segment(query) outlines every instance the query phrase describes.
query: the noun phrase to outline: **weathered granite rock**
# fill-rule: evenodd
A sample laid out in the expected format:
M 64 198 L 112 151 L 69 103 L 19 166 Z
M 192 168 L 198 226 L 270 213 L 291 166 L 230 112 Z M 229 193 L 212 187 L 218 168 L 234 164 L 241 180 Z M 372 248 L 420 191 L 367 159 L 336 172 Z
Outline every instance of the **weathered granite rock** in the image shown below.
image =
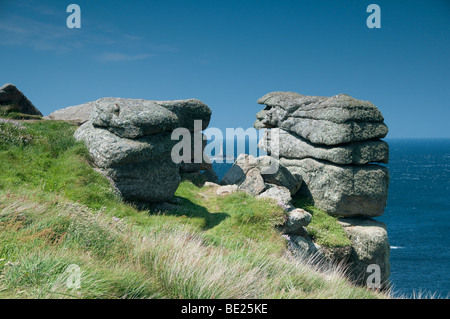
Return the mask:
M 179 173 L 179 166 L 166 158 L 156 158 L 156 159 L 124 164 L 101 169 L 104 174 L 113 180 L 115 185 L 124 199 L 132 201 L 157 202 L 162 202 L 171 200 L 181 180 Z
M 238 186 L 236 185 L 224 185 L 226 186 L 221 186 L 217 188 L 216 193 L 218 195 L 227 195 L 235 192 L 238 190 Z
M 61 109 L 53 112 L 49 115 L 44 117 L 44 119 L 49 120 L 58 120 L 72 122 L 78 125 L 81 125 L 88 121 L 95 101 L 94 102 L 90 102 Z
M 181 169 L 180 172 L 181 180 L 187 180 L 191 182 L 198 187 L 202 187 L 207 183 L 211 183 L 218 184 L 219 180 L 215 172 L 211 169 L 211 170 L 198 171 L 190 172 L 181 172 Z
M 9 83 L 0 87 L 0 112 L 5 113 L 14 112 L 18 112 L 23 114 L 32 115 L 42 116 L 42 114 L 28 99 L 21 91 L 17 89 L 15 85 Z
M 322 252 L 324 257 L 327 262 L 332 264 L 335 265 L 341 265 L 345 268 L 348 268 L 351 263 L 350 261 L 352 250 L 351 244 L 347 246 L 339 246 L 333 247 L 321 246 Z
M 288 217 L 286 223 L 283 225 L 282 230 L 285 233 L 289 234 L 302 235 L 306 235 L 307 233 L 306 229 L 304 228 L 310 224 L 312 217 L 310 213 L 300 208 L 296 208 L 288 212 Z
M 385 225 L 365 216 L 382 216 L 386 205 L 389 180 L 388 169 L 379 165 L 369 164 L 376 162 L 387 163 L 389 152 L 388 144 L 378 139 L 384 137 L 388 131 L 381 113 L 372 103 L 358 100 L 344 94 L 328 97 L 306 96 L 291 92 L 272 92 L 261 98 L 258 102 L 267 106 L 256 115 L 255 129 L 268 128 L 258 146 L 274 157 L 295 176 L 304 181 L 299 193 L 312 199 L 315 206 L 324 210 L 328 213 L 353 218 L 341 219 L 341 223 L 349 236 L 352 244 L 340 247 L 320 247 L 311 241 L 304 226 L 296 220 L 296 216 L 291 209 L 285 225 L 281 228 L 288 240 L 289 247 L 295 256 L 303 258 L 314 255 L 326 263 L 340 263 L 349 267 L 351 276 L 357 284 L 365 285 L 375 266 L 381 268 L 381 285 L 386 286 L 389 276 L 389 245 Z M 305 225 L 309 222 L 306 216 L 299 214 L 298 219 L 305 218 Z
M 330 121 L 299 118 L 289 118 L 281 124 L 280 128 L 294 133 L 316 144 L 333 145 L 362 141 L 372 139 L 382 138 L 386 136 L 388 132 L 388 128 L 384 123 L 360 122 L 355 122 L 335 123 Z
M 249 170 L 243 182 L 239 184 L 238 189 L 245 192 L 249 193 L 251 195 L 255 196 L 261 193 L 265 190 L 266 186 L 262 177 L 259 169 L 255 168 L 254 168 L 250 170 Z
M 201 120 L 202 122 L 201 131 L 207 128 L 209 124 L 211 116 L 211 111 L 209 107 L 205 104 L 199 100 L 195 99 L 188 99 L 186 100 L 160 101 L 154 101 L 159 105 L 174 113 L 178 119 L 178 127 L 186 128 L 193 133 L 196 129 L 194 127 L 194 120 Z
M 267 94 L 260 98 L 257 102 L 259 104 L 266 105 L 270 107 L 279 107 L 284 110 L 291 112 L 297 109 L 300 105 L 313 102 L 321 98 L 316 96 L 307 96 L 294 92 L 275 91 Z
M 216 186 L 217 188 L 220 187 L 220 184 L 213 182 L 204 182 L 206 183 L 202 186 L 204 187 L 208 187 L 206 188 L 213 187 L 215 188 Z
M 319 261 L 324 258 L 323 253 L 321 247 L 313 242 L 308 236 L 292 235 L 288 235 L 288 247 L 295 257 L 299 259 L 310 260 L 315 260 Z
M 85 142 L 95 163 L 100 169 L 113 183 L 115 188 L 119 190 L 124 199 L 134 201 L 157 202 L 171 200 L 180 182 L 179 165 L 174 163 L 171 159 L 170 153 L 175 141 L 170 140 L 170 133 L 167 132 L 155 135 L 151 135 L 135 139 L 122 138 L 102 128 L 95 128 L 90 121 L 80 127 L 75 133 L 75 138 Z
M 214 171 L 213 169 L 208 169 L 200 173 L 202 178 L 207 182 L 204 183 L 213 183 L 218 185 L 219 183 L 219 179 L 217 175 Z
M 258 100 L 258 104 L 262 104 L 269 107 L 265 111 L 270 111 L 277 108 L 281 109 L 287 112 L 285 116 L 331 121 L 337 123 L 344 123 L 349 121 L 368 122 L 382 122 L 384 119 L 380 111 L 371 102 L 359 100 L 345 94 L 341 94 L 330 97 L 311 96 L 307 96 L 292 92 L 272 92 L 267 94 Z M 275 120 L 281 120 L 284 118 L 275 117 L 271 117 Z M 263 119 L 262 113 L 256 118 Z
M 253 168 L 257 167 L 258 162 L 254 156 L 245 154 L 240 154 L 237 158 L 235 162 L 222 179 L 220 184 L 227 185 L 239 184 L 243 182 L 245 178 L 248 171 Z
M 260 170 L 263 178 L 266 183 L 272 184 L 280 186 L 285 187 L 289 190 L 292 195 L 296 193 L 299 189 L 302 183 L 301 177 L 295 176 L 275 158 L 270 156 L 261 156 L 257 158 L 258 166 L 257 166 Z
M 194 131 L 200 131 L 208 125 L 211 112 L 208 106 L 197 100 L 169 101 L 152 101 L 116 98 L 104 98 L 85 106 L 86 110 L 92 108 L 90 120 L 82 125 L 75 133 L 76 139 L 84 141 L 87 146 L 95 164 L 109 179 L 125 200 L 129 200 L 142 203 L 155 202 L 162 202 L 171 200 L 181 180 L 180 171 L 180 163 L 172 158 L 174 146 L 180 142 L 172 139 L 171 133 L 174 129 L 183 127 L 188 129 L 190 141 L 186 149 L 193 149 L 194 137 L 200 136 L 201 152 L 205 147 L 202 134 Z M 211 165 L 201 157 L 198 163 L 183 163 L 183 174 L 197 174 L 198 179 L 206 180 L 211 178 L 213 182 L 218 182 L 217 176 L 211 172 Z M 194 120 L 201 120 L 202 124 L 198 127 L 194 126 Z M 189 156 L 190 160 L 195 156 Z
M 152 159 L 163 158 L 167 159 L 172 162 L 170 155 L 172 148 L 176 142 L 170 139 L 170 133 L 166 132 L 161 134 L 147 136 L 136 139 L 130 139 L 122 138 L 105 129 L 94 127 L 91 122 L 87 122 L 78 128 L 74 135 L 76 139 L 84 141 L 87 146 L 95 164 L 99 167 L 104 168 L 125 164 L 139 162 Z
M 189 148 L 191 149 L 191 154 L 190 159 L 186 164 L 183 160 L 180 164 L 180 173 L 187 173 L 203 171 L 212 171 L 212 164 L 207 154 L 204 153 L 204 150 L 207 144 L 207 140 L 204 134 L 200 132 L 192 132 L 191 135 Z M 195 152 L 200 151 L 202 155 L 200 159 L 197 160 Z M 199 146 L 195 147 L 197 142 Z M 200 160 L 202 162 L 196 162 Z M 182 156 L 182 154 L 179 155 Z
M 172 131 L 177 128 L 185 128 L 192 132 L 196 129 L 194 126 L 194 120 L 201 120 L 202 124 L 199 130 L 203 130 L 208 126 L 211 114 L 210 108 L 198 100 L 193 99 L 189 100 L 171 101 L 154 101 L 133 99 L 115 98 L 103 98 L 95 102 L 91 115 L 91 120 L 94 126 L 104 127 L 121 137 L 130 138 L 137 138 L 142 136 L 155 134 L 167 131 Z
M 257 114 L 257 120 L 254 125 L 256 129 L 277 127 L 296 134 L 314 144 L 335 145 L 385 137 L 388 131 L 380 111 L 370 102 L 357 100 L 345 94 L 329 97 L 305 96 L 291 92 L 272 92 L 261 98 L 258 102 L 266 105 L 265 109 Z
M 201 171 L 212 170 L 212 164 L 205 161 L 201 162 L 203 163 L 183 163 L 185 162 L 180 163 L 180 172 L 184 173 L 188 173 Z
M 339 220 L 344 229 L 348 234 L 352 243 L 352 250 L 350 260 L 350 275 L 359 285 L 366 285 L 368 277 L 373 273 L 373 270 L 367 268 L 371 265 L 377 265 L 381 271 L 380 277 L 381 281 L 381 288 L 386 288 L 389 286 L 390 266 L 389 260 L 390 252 L 390 245 L 388 239 L 386 226 L 383 222 L 376 221 L 370 218 L 348 218 Z
M 288 188 L 292 195 L 301 187 L 301 178 L 300 180 L 291 174 L 291 172 L 281 165 L 277 159 L 267 156 L 263 156 L 256 158 L 254 156 L 245 154 L 240 154 L 233 165 L 224 176 L 221 183 L 225 185 L 235 184 L 239 185 L 244 182 L 249 171 L 255 168 L 258 169 L 265 183 L 269 183 Z
M 257 197 L 258 198 L 270 198 L 274 200 L 283 205 L 288 206 L 290 203 L 292 199 L 290 191 L 286 187 L 275 185 L 270 184 L 266 184 L 267 188 L 266 190 L 260 193 Z
M 387 168 L 377 165 L 370 164 L 357 166 L 353 165 L 339 165 L 308 158 L 303 160 L 281 158 L 280 163 L 291 171 L 291 173 L 301 175 L 304 182 L 300 188 L 299 193 L 307 196 L 313 200 L 315 206 L 329 213 L 347 217 L 352 216 L 382 216 L 386 205 L 389 180 L 389 173 Z
M 388 163 L 389 155 L 389 147 L 386 142 L 379 140 L 373 140 L 333 146 L 315 145 L 308 141 L 294 134 L 278 128 L 275 128 L 265 131 L 263 138 L 259 142 L 258 147 L 262 149 L 272 156 L 297 159 L 312 158 L 323 160 L 338 164 L 355 164 L 360 165 L 375 162 Z

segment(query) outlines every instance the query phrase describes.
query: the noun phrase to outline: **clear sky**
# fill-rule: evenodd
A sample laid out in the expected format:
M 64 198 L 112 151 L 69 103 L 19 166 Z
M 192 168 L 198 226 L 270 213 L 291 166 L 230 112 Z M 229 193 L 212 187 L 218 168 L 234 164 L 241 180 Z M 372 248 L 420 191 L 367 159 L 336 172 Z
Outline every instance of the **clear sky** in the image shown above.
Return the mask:
M 58 109 L 108 96 L 162 100 L 197 98 L 209 105 L 213 112 L 211 126 L 223 129 L 227 127 L 251 127 L 260 108 L 256 102 L 259 97 L 271 91 L 294 91 L 302 94 L 328 96 L 345 93 L 359 99 L 372 101 L 381 110 L 390 129 L 389 137 L 450 137 L 450 0 L 415 1 L 347 0 L 224 0 L 218 1 L 180 0 L 140 1 L 94 0 L 46 1 L 0 0 L 0 84 L 13 83 L 46 115 Z M 377 3 L 381 9 L 381 29 L 369 29 L 366 25 L 367 5 Z M 81 7 L 81 29 L 68 29 L 66 8 L 73 2 Z

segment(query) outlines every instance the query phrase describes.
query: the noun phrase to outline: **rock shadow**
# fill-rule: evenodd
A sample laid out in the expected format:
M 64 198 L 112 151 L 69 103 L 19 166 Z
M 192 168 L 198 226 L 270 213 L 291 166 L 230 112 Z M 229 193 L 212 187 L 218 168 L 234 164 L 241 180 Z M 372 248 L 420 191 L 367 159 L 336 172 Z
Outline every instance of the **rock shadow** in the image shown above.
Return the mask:
M 202 229 L 207 230 L 211 229 L 217 226 L 230 216 L 229 214 L 221 212 L 216 212 L 212 213 L 202 206 L 194 203 L 188 199 L 181 197 L 175 196 L 174 200 L 168 204 L 167 202 L 161 203 L 151 204 L 135 203 L 139 209 L 145 210 L 149 210 L 149 214 L 152 215 L 162 214 L 163 215 L 174 216 L 186 218 L 199 218 L 204 220 L 204 225 Z

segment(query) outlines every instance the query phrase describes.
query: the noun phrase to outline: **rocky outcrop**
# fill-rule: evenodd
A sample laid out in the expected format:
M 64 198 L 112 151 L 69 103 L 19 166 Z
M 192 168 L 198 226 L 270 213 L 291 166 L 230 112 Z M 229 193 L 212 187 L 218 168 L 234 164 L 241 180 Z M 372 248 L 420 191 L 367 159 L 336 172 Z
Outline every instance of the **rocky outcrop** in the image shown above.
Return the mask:
M 200 101 L 195 99 L 172 101 L 154 101 L 133 99 L 113 98 L 104 98 L 97 101 L 94 105 L 90 118 L 94 126 L 102 127 L 123 138 L 134 138 L 166 132 L 170 132 L 177 128 L 185 128 L 194 133 L 194 119 L 202 121 L 200 130 L 205 129 L 209 124 L 211 113 L 209 107 Z
M 261 98 L 258 102 L 266 107 L 256 115 L 257 119 L 254 125 L 257 129 L 267 129 L 258 146 L 274 157 L 298 179 L 304 181 L 297 194 L 305 196 L 312 200 L 314 205 L 332 215 L 341 216 L 340 222 L 351 242 L 351 246 L 339 247 L 321 247 L 313 242 L 304 227 L 292 228 L 288 220 L 283 229 L 287 237 L 290 250 L 300 258 L 316 256 L 320 259 L 340 263 L 348 266 L 350 276 L 357 284 L 366 285 L 373 267 L 380 270 L 380 288 L 389 287 L 389 244 L 385 225 L 370 218 L 382 215 L 386 206 L 389 180 L 388 169 L 376 163 L 388 163 L 389 155 L 389 148 L 387 143 L 381 140 L 389 132 L 381 113 L 371 102 L 357 100 L 345 94 L 329 97 L 307 96 L 292 92 L 272 92 Z
M 12 84 L 8 83 L 0 87 L 0 114 L 5 114 L 13 112 L 29 115 L 42 116 L 42 114 L 28 99 L 25 95 Z
M 164 101 L 152 101 L 117 98 L 103 98 L 94 103 L 89 121 L 83 124 L 75 133 L 76 139 L 85 142 L 96 166 L 107 176 L 124 199 L 139 202 L 161 202 L 171 200 L 180 182 L 180 164 L 173 161 L 171 154 L 173 148 L 179 141 L 171 140 L 171 131 L 180 127 L 186 128 L 194 134 L 194 120 L 203 120 L 200 130 L 208 125 L 211 113 L 210 108 L 198 100 Z
M 387 168 L 372 163 L 388 163 L 389 149 L 387 143 L 379 139 L 385 136 L 388 131 L 381 113 L 371 102 L 361 101 L 344 94 L 328 97 L 306 96 L 291 92 L 272 92 L 263 97 L 257 102 L 266 105 L 264 109 L 258 113 L 255 128 L 268 128 L 258 146 L 274 157 L 280 158 L 280 163 L 294 175 L 303 179 L 303 184 L 300 193 L 311 198 L 315 206 L 333 214 L 349 217 L 356 216 L 379 216 L 383 214 L 387 199 L 389 176 Z
M 389 260 L 390 252 L 390 245 L 388 239 L 386 226 L 384 223 L 368 218 L 348 218 L 346 219 L 341 219 L 340 222 L 348 234 L 352 244 L 352 249 L 349 262 L 350 261 L 349 274 L 354 281 L 361 285 L 366 285 L 372 271 L 369 271 L 371 265 L 375 265 L 380 268 L 379 280 L 380 288 L 386 288 L 389 286 L 390 266 Z
M 153 134 L 164 131 L 171 131 L 178 127 L 183 127 L 188 129 L 193 132 L 193 122 L 188 119 L 202 120 L 203 130 L 209 125 L 211 115 L 211 111 L 205 104 L 200 101 L 195 99 L 166 101 L 158 101 L 138 99 L 110 98 L 109 97 L 78 105 L 72 106 L 55 111 L 43 118 L 50 120 L 60 120 L 74 122 L 80 125 L 88 121 L 91 117 L 92 111 L 92 122 L 97 126 L 106 127 L 110 130 L 115 131 L 123 137 L 135 138 L 138 134 L 145 135 Z M 119 108 L 115 105 L 118 101 L 121 103 Z M 127 123 L 127 127 L 122 126 L 123 123 Z
M 82 125 L 89 120 L 91 111 L 92 111 L 95 101 L 94 102 L 90 102 L 61 109 L 53 112 L 49 115 L 44 117 L 44 119 L 49 120 L 59 120 L 63 121 L 72 122 L 78 125 Z
M 276 159 L 269 156 L 263 156 L 256 158 L 252 155 L 240 154 L 233 165 L 224 176 L 221 182 L 224 185 L 238 185 L 238 189 L 246 192 L 254 196 L 260 195 L 270 197 L 279 198 L 275 194 L 280 192 L 274 192 L 281 187 L 287 190 L 289 197 L 297 192 L 301 185 L 301 180 L 296 177 Z M 284 198 L 281 202 L 287 202 Z M 270 191 L 271 187 L 275 189 Z

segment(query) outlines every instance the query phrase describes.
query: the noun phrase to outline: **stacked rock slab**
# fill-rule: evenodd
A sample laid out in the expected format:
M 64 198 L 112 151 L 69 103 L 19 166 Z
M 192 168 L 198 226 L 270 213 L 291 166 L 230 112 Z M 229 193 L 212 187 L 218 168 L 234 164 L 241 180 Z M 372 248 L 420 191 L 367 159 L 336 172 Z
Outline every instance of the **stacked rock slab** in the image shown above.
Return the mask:
M 90 119 L 75 132 L 76 139 L 84 141 L 87 146 L 95 164 L 110 180 L 125 200 L 141 202 L 158 202 L 169 201 L 173 196 L 180 182 L 180 164 L 173 161 L 171 154 L 173 148 L 179 141 L 171 139 L 172 131 L 178 128 L 186 128 L 192 134 L 197 134 L 196 130 L 204 130 L 210 122 L 211 111 L 208 106 L 196 99 L 172 101 L 156 101 L 116 98 L 103 98 L 93 103 Z M 201 120 L 201 125 L 198 129 L 194 124 L 194 120 Z
M 388 130 L 381 112 L 371 102 L 358 100 L 344 94 L 329 97 L 307 96 L 292 92 L 272 92 L 259 99 L 257 103 L 265 105 L 264 109 L 257 114 L 257 119 L 254 125 L 257 129 L 267 129 L 258 146 L 275 158 L 295 176 L 304 180 L 298 194 L 309 197 L 317 207 L 333 215 L 344 217 L 341 222 L 352 243 L 351 248 L 346 257 L 349 262 L 350 275 L 357 283 L 364 284 L 371 273 L 367 271 L 369 265 L 376 264 L 381 268 L 381 280 L 384 285 L 389 277 L 389 244 L 385 225 L 370 218 L 383 215 L 387 200 L 389 179 L 388 169 L 377 163 L 388 163 L 389 155 L 389 145 L 380 139 L 387 135 Z
M 263 97 L 257 102 L 267 106 L 257 114 L 256 128 L 269 128 L 258 146 L 273 156 L 280 158 L 280 163 L 286 167 L 295 175 L 301 176 L 304 182 L 300 192 L 313 200 L 315 206 L 333 214 L 347 217 L 354 216 L 379 216 L 383 214 L 387 199 L 389 177 L 388 168 L 373 163 L 388 163 L 389 149 L 387 143 L 379 139 L 386 136 L 388 130 L 381 113 L 371 102 L 361 101 L 344 94 L 331 97 L 306 96 L 291 92 L 272 92 Z

